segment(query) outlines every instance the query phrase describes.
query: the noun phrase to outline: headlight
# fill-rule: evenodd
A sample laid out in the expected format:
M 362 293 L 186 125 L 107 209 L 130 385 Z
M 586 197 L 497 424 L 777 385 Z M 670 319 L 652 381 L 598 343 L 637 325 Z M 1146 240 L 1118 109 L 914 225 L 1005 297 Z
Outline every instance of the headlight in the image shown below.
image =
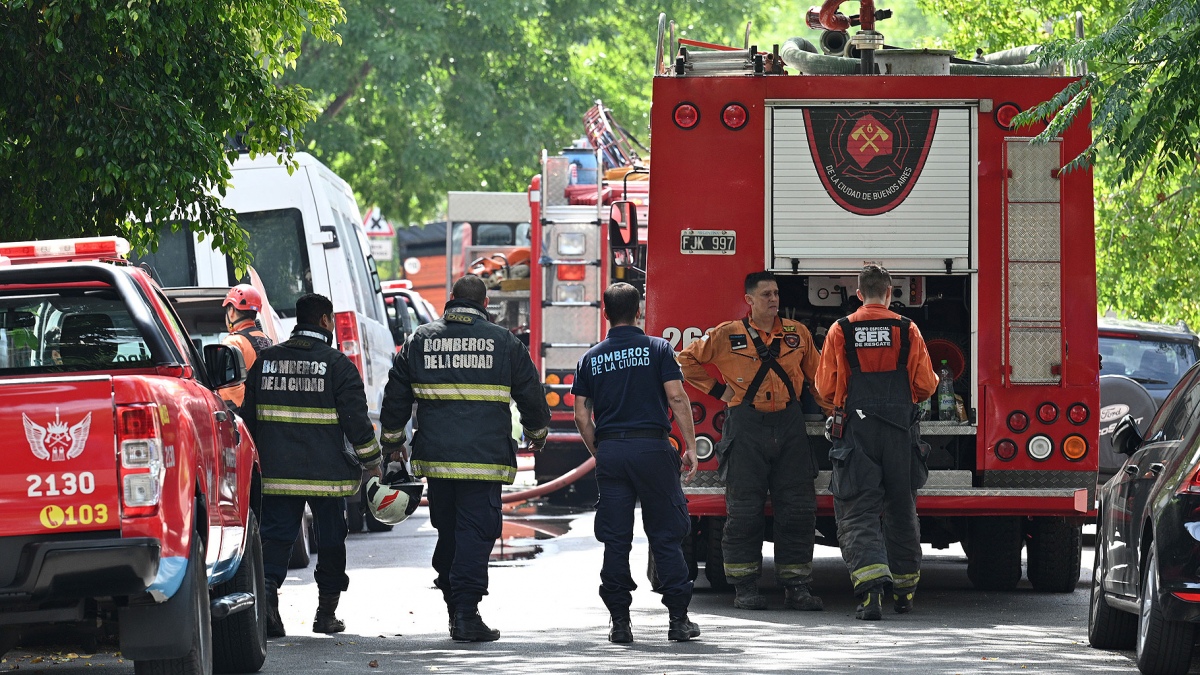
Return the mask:
M 564 256 L 576 256 L 584 254 L 586 245 L 586 238 L 584 233 L 560 233 L 558 236 L 558 254 Z
M 585 287 L 580 284 L 562 284 L 557 287 L 556 293 L 557 301 L 562 302 L 585 302 Z

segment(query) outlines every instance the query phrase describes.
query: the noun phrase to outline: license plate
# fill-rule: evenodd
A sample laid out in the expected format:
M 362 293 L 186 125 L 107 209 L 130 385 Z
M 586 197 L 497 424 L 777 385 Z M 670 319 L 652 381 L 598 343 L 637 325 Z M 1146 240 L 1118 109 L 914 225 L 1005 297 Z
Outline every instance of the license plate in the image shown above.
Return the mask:
M 681 253 L 686 254 L 721 255 L 733 255 L 736 251 L 736 232 L 729 230 L 684 230 L 681 234 Z

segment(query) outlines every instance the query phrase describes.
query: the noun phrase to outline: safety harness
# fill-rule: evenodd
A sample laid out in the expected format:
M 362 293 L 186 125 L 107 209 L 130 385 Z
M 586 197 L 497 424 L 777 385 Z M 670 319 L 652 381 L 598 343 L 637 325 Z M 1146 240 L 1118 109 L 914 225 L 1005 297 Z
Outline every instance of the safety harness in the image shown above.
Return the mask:
M 753 407 L 753 402 L 768 372 L 774 372 L 784 383 L 789 395 L 788 401 L 795 401 L 797 396 L 790 377 L 778 361 L 780 350 L 779 344 L 782 340 L 773 340 L 770 346 L 766 345 L 759 335 L 757 330 L 752 327 L 748 318 L 743 318 L 742 322 L 751 338 L 761 363 L 759 368 L 749 385 L 743 398 L 743 403 Z

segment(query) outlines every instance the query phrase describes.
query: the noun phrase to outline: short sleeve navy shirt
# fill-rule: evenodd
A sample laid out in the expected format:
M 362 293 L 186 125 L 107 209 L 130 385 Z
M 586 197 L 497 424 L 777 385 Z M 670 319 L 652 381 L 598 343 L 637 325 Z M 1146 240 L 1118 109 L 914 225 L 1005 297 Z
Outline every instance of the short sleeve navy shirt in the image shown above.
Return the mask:
M 663 384 L 673 380 L 684 380 L 669 343 L 665 339 L 648 336 L 636 326 L 616 326 L 610 329 L 606 339 L 588 351 L 580 360 L 571 393 L 592 399 L 597 434 L 656 429 L 670 431 L 669 408 Z

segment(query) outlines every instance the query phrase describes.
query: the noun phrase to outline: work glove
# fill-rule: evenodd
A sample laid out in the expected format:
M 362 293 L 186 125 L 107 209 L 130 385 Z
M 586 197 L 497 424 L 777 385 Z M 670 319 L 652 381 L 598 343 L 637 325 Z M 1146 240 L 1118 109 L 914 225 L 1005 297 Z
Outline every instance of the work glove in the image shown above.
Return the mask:
M 539 450 L 543 449 L 546 443 L 549 429 L 546 427 L 536 431 L 527 429 L 522 430 L 527 441 L 534 449 Z
M 833 440 L 831 432 L 833 424 L 833 416 L 828 416 L 830 417 L 826 417 L 824 427 L 824 435 L 827 440 L 828 441 L 832 442 Z

